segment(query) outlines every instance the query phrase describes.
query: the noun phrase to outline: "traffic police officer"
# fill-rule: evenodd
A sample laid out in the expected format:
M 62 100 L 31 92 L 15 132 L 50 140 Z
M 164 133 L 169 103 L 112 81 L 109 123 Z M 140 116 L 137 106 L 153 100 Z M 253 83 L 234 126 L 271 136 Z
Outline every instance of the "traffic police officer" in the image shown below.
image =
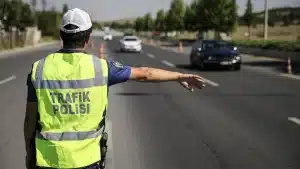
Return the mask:
M 195 87 L 200 89 L 205 86 L 203 81 L 198 75 L 185 74 L 158 69 L 145 67 L 132 67 L 126 66 L 114 61 L 108 61 L 86 53 L 85 50 L 90 39 L 90 35 L 92 31 L 92 23 L 90 17 L 85 11 L 76 8 L 68 11 L 63 17 L 60 32 L 61 38 L 63 42 L 63 48 L 34 63 L 27 80 L 28 92 L 24 131 L 26 146 L 26 163 L 27 169 L 36 168 L 102 168 L 99 164 L 101 160 L 100 144 L 99 143 L 103 135 L 105 120 L 105 116 L 108 104 L 108 87 L 112 85 L 130 80 L 149 82 L 154 82 L 177 81 L 184 87 L 192 91 Z

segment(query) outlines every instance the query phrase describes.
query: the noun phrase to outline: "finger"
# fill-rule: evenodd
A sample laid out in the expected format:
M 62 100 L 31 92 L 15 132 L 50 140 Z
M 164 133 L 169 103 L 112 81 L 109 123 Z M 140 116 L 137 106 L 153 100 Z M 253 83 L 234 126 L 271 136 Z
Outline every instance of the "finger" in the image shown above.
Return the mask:
M 187 82 L 182 82 L 181 85 L 185 88 L 192 92 L 195 90 L 190 86 L 191 85 Z
M 201 81 L 197 80 L 193 81 L 190 83 L 190 85 L 198 88 L 202 88 L 206 86 L 206 84 Z
M 184 88 L 188 89 L 189 87 L 188 88 L 188 83 L 186 82 L 180 82 L 180 83 Z
M 205 83 L 207 82 L 203 79 L 199 77 L 193 77 L 193 80 L 195 80 L 204 84 Z

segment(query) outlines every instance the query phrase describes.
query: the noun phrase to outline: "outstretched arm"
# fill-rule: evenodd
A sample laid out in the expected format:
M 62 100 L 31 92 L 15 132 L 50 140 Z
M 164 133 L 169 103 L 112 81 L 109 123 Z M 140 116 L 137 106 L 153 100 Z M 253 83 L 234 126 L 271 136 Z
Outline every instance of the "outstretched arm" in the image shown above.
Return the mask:
M 173 72 L 161 69 L 152 68 L 148 67 L 132 67 L 131 69 L 130 80 L 134 80 L 144 82 L 163 82 L 172 81 L 176 81 L 184 74 L 177 72 Z
M 133 67 L 125 66 L 118 62 L 114 61 L 108 61 L 109 67 L 109 86 L 111 86 L 115 84 L 126 82 L 128 80 L 133 80 L 141 82 L 162 82 L 175 81 L 179 82 L 182 86 L 192 91 L 196 88 L 200 89 L 204 87 L 205 83 L 203 79 L 199 76 L 191 74 L 186 74 L 159 69 L 147 67 Z
M 177 72 L 168 71 L 166 70 L 153 68 L 147 67 L 132 67 L 131 69 L 130 80 L 133 80 L 143 82 L 162 82 L 175 81 L 179 82 L 182 86 L 192 91 L 196 88 L 200 89 L 204 87 L 205 86 L 205 82 L 200 76 L 191 74 L 185 74 Z

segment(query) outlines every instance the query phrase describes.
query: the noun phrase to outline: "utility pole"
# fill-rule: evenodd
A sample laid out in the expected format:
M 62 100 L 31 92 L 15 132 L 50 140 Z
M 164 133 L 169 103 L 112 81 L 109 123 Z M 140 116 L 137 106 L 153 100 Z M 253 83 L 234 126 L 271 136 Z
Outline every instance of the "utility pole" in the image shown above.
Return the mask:
M 265 19 L 264 24 L 264 40 L 267 40 L 268 38 L 268 7 L 267 0 L 265 0 L 265 7 L 264 5 L 265 10 L 264 19 Z

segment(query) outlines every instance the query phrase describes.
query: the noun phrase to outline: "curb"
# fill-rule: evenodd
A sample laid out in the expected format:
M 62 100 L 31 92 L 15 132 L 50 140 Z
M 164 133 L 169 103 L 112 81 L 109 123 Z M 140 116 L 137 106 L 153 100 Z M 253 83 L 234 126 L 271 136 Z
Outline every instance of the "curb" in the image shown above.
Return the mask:
M 6 58 L 10 56 L 11 55 L 12 55 L 22 52 L 33 51 L 42 47 L 48 46 L 51 45 L 59 44 L 59 41 L 50 41 L 52 42 L 48 42 L 40 43 L 36 45 L 27 46 L 22 48 L 17 48 L 9 50 L 2 51 L 2 53 L 0 50 L 0 59 Z

